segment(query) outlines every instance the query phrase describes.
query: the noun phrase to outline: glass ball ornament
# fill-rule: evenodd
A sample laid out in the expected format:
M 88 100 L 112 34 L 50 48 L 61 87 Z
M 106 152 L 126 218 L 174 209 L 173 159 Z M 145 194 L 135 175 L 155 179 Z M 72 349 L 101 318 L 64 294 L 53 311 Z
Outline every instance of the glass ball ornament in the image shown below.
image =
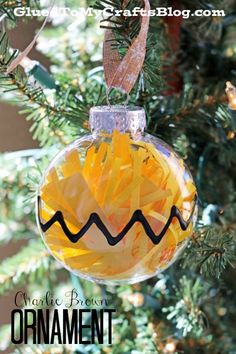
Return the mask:
M 92 108 L 90 114 L 90 123 L 91 133 L 80 138 L 67 147 L 55 157 L 46 170 L 39 188 L 37 203 L 37 221 L 44 241 L 52 254 L 64 267 L 81 277 L 106 284 L 119 284 L 140 282 L 157 274 L 173 263 L 185 246 L 192 233 L 197 216 L 196 188 L 192 176 L 181 158 L 165 142 L 144 132 L 146 125 L 146 118 L 144 110 L 138 107 L 106 106 Z

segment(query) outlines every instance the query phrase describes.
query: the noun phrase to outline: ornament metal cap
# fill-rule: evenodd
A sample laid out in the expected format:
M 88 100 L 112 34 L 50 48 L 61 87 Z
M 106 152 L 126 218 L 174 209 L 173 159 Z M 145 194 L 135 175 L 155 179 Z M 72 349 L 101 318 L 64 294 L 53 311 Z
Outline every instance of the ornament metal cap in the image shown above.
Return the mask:
M 119 106 L 100 106 L 92 107 L 90 111 L 90 115 L 89 122 L 91 130 L 95 134 L 99 132 L 106 132 L 110 134 L 115 130 L 119 130 L 121 132 L 131 132 L 132 135 L 143 133 L 146 127 L 146 117 L 145 110 L 141 107 Z

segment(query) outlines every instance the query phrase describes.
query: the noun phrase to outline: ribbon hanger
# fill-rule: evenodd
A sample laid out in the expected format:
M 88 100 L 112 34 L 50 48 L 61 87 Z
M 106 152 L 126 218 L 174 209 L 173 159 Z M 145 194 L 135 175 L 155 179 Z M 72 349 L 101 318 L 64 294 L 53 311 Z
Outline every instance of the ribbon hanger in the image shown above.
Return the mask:
M 144 0 L 144 9 L 147 16 L 142 16 L 141 23 L 141 27 L 140 31 L 138 35 L 131 45 L 123 59 L 121 59 L 118 49 L 112 48 L 112 43 L 115 38 L 113 31 L 109 29 L 105 31 L 105 36 L 103 48 L 103 60 L 105 79 L 107 86 L 107 96 L 109 102 L 109 94 L 112 88 L 115 88 L 127 94 L 127 98 L 129 98 L 129 95 L 135 84 L 142 69 L 144 62 L 146 54 L 147 35 L 149 27 L 150 19 L 149 13 L 150 9 L 150 5 L 149 0 Z M 123 3 L 124 8 L 129 2 L 129 0 L 125 0 Z
M 29 45 L 26 47 L 24 51 L 19 54 L 11 63 L 7 69 L 5 74 L 9 74 L 21 63 L 23 59 L 27 57 L 30 52 L 33 48 L 37 40 L 47 23 L 49 19 L 50 15 L 55 3 L 55 0 L 54 0 L 51 5 L 47 16 L 44 21 L 41 27 Z

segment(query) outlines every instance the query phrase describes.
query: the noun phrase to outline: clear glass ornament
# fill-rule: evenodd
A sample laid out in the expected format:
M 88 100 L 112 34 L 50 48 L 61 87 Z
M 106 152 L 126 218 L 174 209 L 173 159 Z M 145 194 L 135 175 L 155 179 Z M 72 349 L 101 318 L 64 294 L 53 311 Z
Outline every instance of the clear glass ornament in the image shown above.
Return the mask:
M 66 268 L 81 277 L 106 284 L 119 284 L 140 282 L 157 274 L 173 263 L 186 245 L 187 239 L 191 236 L 197 216 L 196 191 L 192 176 L 184 163 L 168 145 L 159 139 L 145 133 L 146 119 L 144 110 L 138 107 L 106 106 L 92 108 L 90 114 L 91 133 L 75 141 L 56 156 L 47 169 L 40 184 L 37 205 L 37 221 L 43 238 L 52 255 Z

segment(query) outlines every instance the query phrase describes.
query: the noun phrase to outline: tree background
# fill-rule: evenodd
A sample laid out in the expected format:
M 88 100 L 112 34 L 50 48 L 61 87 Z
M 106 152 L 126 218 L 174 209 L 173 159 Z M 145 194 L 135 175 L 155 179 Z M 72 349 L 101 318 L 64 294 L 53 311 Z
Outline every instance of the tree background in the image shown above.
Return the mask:
M 106 103 L 102 61 L 102 44 L 104 32 L 99 26 L 115 25 L 111 20 L 109 24 L 100 23 L 93 18 L 54 18 L 40 36 L 37 42 L 37 50 L 50 61 L 50 76 L 57 84 L 56 90 L 49 89 L 44 77 L 39 80 L 20 67 L 6 76 L 6 68 L 16 54 L 13 50 L 14 46 L 8 39 L 11 29 L 19 25 L 19 19 L 14 17 L 13 9 L 18 6 L 29 6 L 33 8 L 49 6 L 49 1 L 4 1 L 0 3 L 1 32 L 0 47 L 0 98 L 4 103 L 19 106 L 19 119 L 27 118 L 31 125 L 30 131 L 34 139 L 40 143 L 40 149 L 0 155 L 0 242 L 3 248 L 7 243 L 12 249 L 17 242 L 22 242 L 22 247 L 14 254 L 4 259 L 0 266 L 0 292 L 2 296 L 23 287 L 33 297 L 41 297 L 47 289 L 52 289 L 54 293 L 61 294 L 68 288 L 76 287 L 84 298 L 105 297 L 118 311 L 114 325 L 114 343 L 112 347 L 104 345 L 36 347 L 15 348 L 11 346 L 9 324 L 0 328 L 0 348 L 3 352 L 56 353 L 219 353 L 236 354 L 235 321 L 236 305 L 234 296 L 235 290 L 235 222 L 236 200 L 235 186 L 236 176 L 236 120 L 234 111 L 229 111 L 225 92 L 225 82 L 229 80 L 235 83 L 236 55 L 236 2 L 232 0 L 223 1 L 151 1 L 151 6 L 173 6 L 191 9 L 225 9 L 226 17 L 203 17 L 180 21 L 174 18 L 152 18 L 149 31 L 146 58 L 143 70 L 131 96 L 131 104 L 143 106 L 147 112 L 148 122 L 148 132 L 165 140 L 183 157 L 191 170 L 197 184 L 200 201 L 200 209 L 197 229 L 180 260 L 165 272 L 157 277 L 133 286 L 107 287 L 99 286 L 73 276 L 58 265 L 47 252 L 42 242 L 35 224 L 34 207 L 35 192 L 42 172 L 52 157 L 68 143 L 87 132 L 88 113 L 91 106 Z M 113 45 L 118 47 L 123 56 L 139 31 L 139 18 L 120 18 L 115 30 L 117 40 Z M 117 10 L 122 8 L 122 0 L 92 1 L 80 1 L 79 6 L 100 8 L 111 3 Z M 78 8 L 77 1 L 57 1 L 56 6 Z M 143 5 L 142 1 L 129 1 L 128 9 Z M 113 92 L 112 101 L 117 102 L 123 99 L 117 92 Z M 23 18 L 27 25 L 32 18 Z

